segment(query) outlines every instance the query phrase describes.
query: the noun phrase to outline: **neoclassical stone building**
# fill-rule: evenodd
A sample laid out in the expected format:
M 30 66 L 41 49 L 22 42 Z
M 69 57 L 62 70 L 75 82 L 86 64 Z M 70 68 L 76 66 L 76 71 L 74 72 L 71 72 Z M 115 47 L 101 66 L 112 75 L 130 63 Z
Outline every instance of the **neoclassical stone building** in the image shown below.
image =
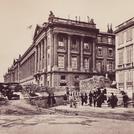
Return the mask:
M 130 96 L 128 97 L 134 98 L 134 17 L 130 19 L 117 26 L 115 31 L 116 37 L 116 75 L 117 87 L 121 90 L 125 91 Z
M 79 80 L 88 78 L 94 75 L 105 75 L 109 76 L 112 80 L 114 79 L 115 49 L 115 36 L 113 33 L 111 28 L 108 29 L 108 32 L 104 33 L 105 32 L 99 32 L 99 29 L 97 29 L 93 19 L 89 20 L 88 18 L 88 22 L 83 22 L 79 20 L 74 20 L 66 19 L 55 17 L 53 13 L 51 12 L 48 19 L 48 22 L 44 22 L 42 26 L 37 25 L 35 31 L 33 39 L 33 43 L 25 53 L 16 60 L 14 62 L 12 66 L 8 70 L 4 77 L 5 82 L 12 82 L 10 81 L 18 82 L 24 85 L 30 83 L 34 83 L 45 86 L 56 87 L 58 88 L 67 86 L 72 87 L 78 85 Z

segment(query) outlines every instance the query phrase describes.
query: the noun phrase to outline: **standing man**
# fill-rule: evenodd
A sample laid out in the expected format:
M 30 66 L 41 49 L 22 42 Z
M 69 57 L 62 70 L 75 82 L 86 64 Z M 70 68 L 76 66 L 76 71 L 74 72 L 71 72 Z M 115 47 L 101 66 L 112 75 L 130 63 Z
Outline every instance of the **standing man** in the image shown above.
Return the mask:
M 89 93 L 89 105 L 92 106 L 92 103 L 93 95 L 91 91 Z
M 82 107 L 84 103 L 84 96 L 82 92 L 81 94 L 81 103 Z
M 115 93 L 111 93 L 112 95 L 110 97 L 110 104 L 112 108 L 116 108 L 114 107 L 117 106 L 118 99 L 117 98 L 114 94 Z
M 93 99 L 94 107 L 96 107 L 97 98 L 97 94 L 95 90 L 93 94 Z
M 129 98 L 127 94 L 125 92 L 123 95 L 123 103 L 124 107 L 128 108 L 126 107 L 128 107 L 128 102 Z

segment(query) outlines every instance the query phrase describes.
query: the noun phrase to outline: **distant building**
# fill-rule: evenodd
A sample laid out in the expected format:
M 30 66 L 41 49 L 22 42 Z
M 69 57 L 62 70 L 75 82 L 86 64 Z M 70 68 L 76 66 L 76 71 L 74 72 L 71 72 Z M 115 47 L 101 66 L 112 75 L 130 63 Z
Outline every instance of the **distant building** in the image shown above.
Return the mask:
M 97 74 L 100 73 L 100 74 L 105 76 L 109 78 L 110 78 L 111 81 L 115 80 L 115 41 L 114 37 L 115 37 L 113 33 L 109 32 L 110 33 L 99 32 L 97 36 L 96 50 L 98 50 L 95 53 L 96 57 L 96 61 L 95 59 L 96 64 L 96 68 Z
M 66 19 L 55 17 L 52 11 L 48 18 L 48 22 L 44 22 L 42 26 L 37 25 L 35 31 L 33 39 L 33 43 L 25 53 L 17 59 L 4 76 L 5 81 L 15 81 L 25 85 L 25 84 L 34 83 L 45 86 L 54 87 L 56 88 L 68 86 L 69 87 L 77 86 L 79 84 L 79 80 L 89 78 L 95 75 L 101 75 L 108 76 L 112 81 L 115 76 L 114 67 L 115 63 L 115 37 L 111 30 L 106 33 L 101 32 L 97 29 L 93 19 L 89 20 L 89 17 L 87 22 L 82 22 L 82 21 Z
M 118 88 L 128 93 L 128 94 L 131 98 L 133 93 L 134 93 L 133 89 L 134 83 L 134 18 L 133 18 L 129 20 L 128 20 L 117 26 L 115 33 L 116 35 L 116 79 Z

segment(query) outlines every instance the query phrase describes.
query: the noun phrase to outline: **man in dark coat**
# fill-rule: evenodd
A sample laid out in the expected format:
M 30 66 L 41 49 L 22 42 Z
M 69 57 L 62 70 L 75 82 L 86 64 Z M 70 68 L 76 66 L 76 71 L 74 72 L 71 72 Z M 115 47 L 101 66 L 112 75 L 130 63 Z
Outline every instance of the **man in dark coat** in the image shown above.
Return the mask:
M 97 94 L 95 90 L 93 94 L 93 98 L 94 108 L 96 106 L 97 98 Z
M 84 96 L 82 92 L 81 94 L 81 103 L 82 107 L 84 103 Z
M 116 108 L 114 107 L 117 106 L 118 98 L 113 94 L 115 93 L 111 93 L 112 95 L 110 97 L 110 104 L 112 108 Z
M 126 107 L 128 107 L 128 102 L 129 98 L 127 94 L 125 92 L 123 95 L 123 101 L 124 107 L 128 108 Z
M 92 92 L 90 90 L 89 97 L 89 105 L 92 106 L 92 102 L 93 96 Z
M 103 102 L 104 102 L 104 98 L 103 95 L 104 97 L 103 93 L 99 93 L 101 94 L 97 96 L 97 107 L 101 107 Z
M 87 100 L 88 98 L 87 93 L 85 93 L 84 100 L 85 104 L 87 104 Z

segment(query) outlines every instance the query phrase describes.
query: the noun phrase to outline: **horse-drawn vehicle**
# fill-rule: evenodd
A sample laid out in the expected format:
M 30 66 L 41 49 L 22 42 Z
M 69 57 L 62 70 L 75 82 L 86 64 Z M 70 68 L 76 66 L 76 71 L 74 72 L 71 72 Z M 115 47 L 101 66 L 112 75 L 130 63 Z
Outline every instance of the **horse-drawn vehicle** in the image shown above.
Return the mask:
M 10 100 L 15 100 L 20 99 L 20 96 L 14 93 L 17 92 L 18 92 L 22 90 L 22 86 L 18 83 L 0 83 L 0 93 L 4 96 L 2 97 L 6 97 Z

